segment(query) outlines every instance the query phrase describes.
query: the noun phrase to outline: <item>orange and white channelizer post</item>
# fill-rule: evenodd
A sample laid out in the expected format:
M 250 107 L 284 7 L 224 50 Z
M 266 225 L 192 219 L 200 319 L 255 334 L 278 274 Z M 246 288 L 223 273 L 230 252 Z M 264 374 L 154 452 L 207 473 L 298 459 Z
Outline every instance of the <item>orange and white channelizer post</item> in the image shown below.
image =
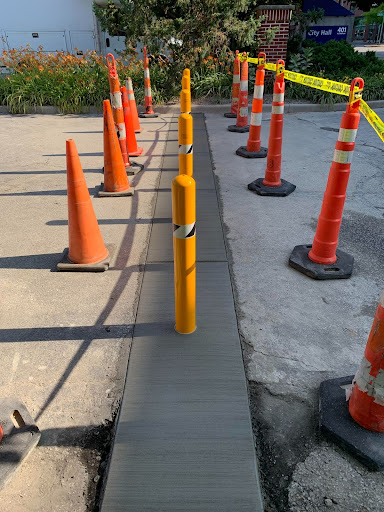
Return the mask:
M 312 245 L 296 246 L 293 251 L 290 258 L 290 265 L 305 274 L 316 279 L 345 279 L 352 275 L 354 257 L 338 249 L 337 250 L 338 240 L 350 171 L 356 136 L 360 118 L 359 107 L 364 85 L 364 81 L 360 78 L 356 78 L 351 82 L 349 103 L 342 117 L 338 138 L 335 149 L 316 230 Z M 297 259 L 301 256 L 300 265 Z
M 109 73 L 110 97 L 113 117 L 123 159 L 125 167 L 129 167 L 130 165 L 127 149 L 126 138 L 126 132 L 122 102 L 119 80 L 116 68 L 115 58 L 110 52 L 107 56 L 107 62 Z
M 140 114 L 139 113 L 139 117 L 150 118 L 159 117 L 154 112 L 152 104 L 152 96 L 150 78 L 149 65 L 149 61 L 145 45 L 143 49 L 144 57 L 144 78 L 145 100 L 145 112 Z
M 247 146 L 241 146 L 236 152 L 237 155 L 247 158 L 265 158 L 267 155 L 267 148 L 261 147 L 261 129 L 262 117 L 263 99 L 264 87 L 265 71 L 266 53 L 259 53 L 258 58 L 258 67 L 256 73 L 253 99 L 250 125 L 249 128 L 249 136 Z
M 240 65 L 239 52 L 237 49 L 236 51 L 233 70 L 232 100 L 231 107 L 231 113 L 225 113 L 224 116 L 228 118 L 237 118 L 238 106 L 239 99 L 240 83 Z
M 260 178 L 249 184 L 247 188 L 259 195 L 283 197 L 287 196 L 295 190 L 296 186 L 282 179 L 281 178 L 282 142 L 284 111 L 284 98 L 285 86 L 284 77 L 285 63 L 281 59 L 276 62 L 276 73 L 274 85 L 269 138 L 266 170 L 264 179 Z
M 232 132 L 244 133 L 249 131 L 248 120 L 248 62 L 246 58 L 246 54 L 244 51 L 243 56 L 244 60 L 241 64 L 241 75 L 239 97 L 239 101 L 238 108 L 236 125 L 232 125 L 228 126 L 228 130 Z
M 128 99 L 130 107 L 134 125 L 135 132 L 141 132 L 141 128 L 138 115 L 136 102 L 135 99 L 133 87 L 131 78 L 129 76 L 126 81 L 126 90 L 127 88 Z
M 349 412 L 356 422 L 364 428 L 376 432 L 384 433 L 384 291 L 380 299 L 367 343 L 364 356 L 359 369 L 354 378 L 352 385 L 352 391 L 349 400 Z
M 143 152 L 143 148 L 138 146 L 135 133 L 133 122 L 132 114 L 129 103 L 127 91 L 125 86 L 121 86 L 122 101 L 124 114 L 124 118 L 126 130 L 127 150 L 129 156 L 140 156 Z

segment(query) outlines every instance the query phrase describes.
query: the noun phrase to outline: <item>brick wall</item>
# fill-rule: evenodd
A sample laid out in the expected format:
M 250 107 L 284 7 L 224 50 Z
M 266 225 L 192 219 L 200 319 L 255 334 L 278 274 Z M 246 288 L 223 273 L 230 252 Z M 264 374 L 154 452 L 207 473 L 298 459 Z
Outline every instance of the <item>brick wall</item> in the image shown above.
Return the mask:
M 267 62 L 275 62 L 279 59 L 286 59 L 288 36 L 289 38 L 289 26 L 294 6 L 292 5 L 270 5 L 266 6 L 259 6 L 257 9 L 257 16 L 264 16 L 265 18 L 257 34 L 264 42 L 259 51 L 266 52 Z M 274 40 L 268 45 L 265 44 L 265 33 L 268 29 L 278 27 L 279 29 L 275 36 Z

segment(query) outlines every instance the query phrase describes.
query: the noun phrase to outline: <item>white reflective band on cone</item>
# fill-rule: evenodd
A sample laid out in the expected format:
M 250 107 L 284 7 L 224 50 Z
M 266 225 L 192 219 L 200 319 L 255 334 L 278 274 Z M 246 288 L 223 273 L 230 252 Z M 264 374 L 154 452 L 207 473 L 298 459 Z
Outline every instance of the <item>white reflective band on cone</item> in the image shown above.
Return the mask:
M 150 78 L 150 74 L 149 69 L 144 69 L 144 77 L 146 78 Z
M 240 83 L 240 91 L 247 91 L 248 89 L 248 81 L 244 80 L 243 79 Z
M 263 85 L 255 85 L 254 89 L 254 93 L 253 98 L 256 99 L 263 99 L 263 95 L 264 87 Z
M 174 225 L 173 237 L 181 239 L 191 238 L 196 235 L 195 224 L 196 223 L 191 223 L 193 224 L 185 225 Z
M 354 142 L 357 134 L 357 129 L 350 129 L 340 128 L 338 136 L 338 141 L 345 142 Z
M 135 100 L 134 94 L 132 93 L 128 93 L 128 99 L 131 100 Z
M 347 151 L 339 150 L 335 149 L 333 159 L 334 162 L 345 164 L 348 164 L 352 162 L 353 151 Z
M 248 108 L 246 107 L 241 107 L 239 110 L 240 117 L 248 117 Z
M 233 83 L 237 84 L 240 83 L 240 75 L 238 74 L 234 74 L 233 77 Z
M 117 125 L 118 131 L 118 138 L 121 139 L 126 139 L 126 132 L 125 123 L 120 123 Z
M 110 93 L 111 103 L 112 108 L 122 108 L 122 101 L 121 92 L 116 92 L 114 93 Z
M 193 154 L 193 146 L 192 144 L 189 144 L 185 145 L 179 145 L 179 154 L 187 155 L 188 154 Z
M 147 96 L 147 97 L 151 96 L 151 88 L 145 88 L 145 96 Z
M 251 119 L 250 124 L 254 126 L 260 126 L 262 122 L 262 113 L 253 113 L 252 111 L 251 115 Z
M 374 402 L 380 405 L 384 406 L 384 370 L 380 369 L 376 377 L 372 376 L 370 373 L 372 366 L 370 362 L 364 357 L 363 358 L 360 367 L 356 374 L 352 385 L 357 385 L 360 391 L 366 393 L 370 396 L 374 398 Z
M 273 102 L 276 102 L 281 103 L 279 102 L 284 102 L 284 93 L 274 93 L 273 96 Z
M 237 104 L 238 102 L 238 97 L 232 97 L 232 104 Z
M 284 112 L 284 105 L 276 106 L 277 105 L 272 105 L 272 109 L 271 113 L 274 114 L 283 114 Z

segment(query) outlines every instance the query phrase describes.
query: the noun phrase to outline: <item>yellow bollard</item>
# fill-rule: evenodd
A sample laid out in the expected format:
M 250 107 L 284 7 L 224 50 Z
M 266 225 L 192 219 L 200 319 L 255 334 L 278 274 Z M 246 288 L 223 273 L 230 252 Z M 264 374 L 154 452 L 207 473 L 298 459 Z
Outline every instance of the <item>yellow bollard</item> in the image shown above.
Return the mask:
M 190 78 L 190 70 L 189 68 L 185 68 L 183 72 L 183 76 L 186 76 Z
M 182 89 L 190 91 L 190 77 L 184 75 L 182 79 Z
M 181 92 L 180 99 L 181 109 L 181 113 L 190 113 L 191 111 L 191 94 L 189 90 L 185 89 L 184 88 Z
M 192 177 L 193 175 L 193 119 L 190 113 L 182 113 L 179 117 L 179 174 L 185 174 Z
M 175 310 L 176 322 L 175 327 L 176 331 L 182 334 L 188 334 L 194 332 L 196 328 L 196 233 L 195 225 L 196 219 L 196 187 L 194 179 L 190 176 L 184 175 L 179 175 L 172 180 L 172 207 L 173 229 L 174 271 L 175 295 Z

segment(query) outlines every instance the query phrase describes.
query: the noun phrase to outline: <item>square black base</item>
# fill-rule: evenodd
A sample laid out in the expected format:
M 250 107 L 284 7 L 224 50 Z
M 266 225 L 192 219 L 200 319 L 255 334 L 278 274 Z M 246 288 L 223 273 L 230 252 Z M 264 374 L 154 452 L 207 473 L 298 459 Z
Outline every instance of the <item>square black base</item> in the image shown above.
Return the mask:
M 281 186 L 275 187 L 271 187 L 263 185 L 263 178 L 259 178 L 253 182 L 248 185 L 248 189 L 254 192 L 259 195 L 264 196 L 268 196 L 285 197 L 292 193 L 296 188 L 296 186 L 282 179 L 281 180 Z
M 13 398 L 0 398 L 0 422 L 3 432 L 3 438 L 0 444 L 0 490 L 5 487 L 21 464 L 39 442 L 41 434 L 37 426 L 34 422 L 24 404 L 20 400 Z
M 309 259 L 308 255 L 313 245 L 298 245 L 293 250 L 289 259 L 289 265 L 307 276 L 317 280 L 346 279 L 352 275 L 354 261 L 354 257 L 338 249 L 336 251 L 336 255 L 337 259 L 335 263 L 331 265 L 325 265 L 316 263 Z
M 126 167 L 127 175 L 135 175 L 142 171 L 144 169 L 144 165 L 133 161 L 130 162 L 131 165 L 128 167 Z
M 354 376 L 348 376 L 346 377 L 323 381 L 320 386 L 320 429 L 326 436 L 348 452 L 371 470 L 380 471 L 384 471 L 384 434 L 370 431 L 365 429 L 355 422 L 349 412 L 348 405 L 345 394 L 347 386 L 351 385 Z
M 105 244 L 105 246 L 108 251 L 108 256 L 103 260 L 97 263 L 91 264 L 78 264 L 71 262 L 68 258 L 69 249 L 67 247 L 63 253 L 62 260 L 58 263 L 56 267 L 58 271 L 81 272 L 103 272 L 109 269 L 114 254 L 116 249 L 116 246 L 112 244 Z
M 268 149 L 263 147 L 260 148 L 260 151 L 256 152 L 248 151 L 246 146 L 242 146 L 236 150 L 236 154 L 245 158 L 263 158 L 267 157 Z
M 137 115 L 141 118 L 155 118 L 159 117 L 158 114 L 151 114 L 141 113 Z
M 225 112 L 224 117 L 229 118 L 237 118 L 237 114 L 230 113 L 226 113 Z
M 117 197 L 130 196 L 134 195 L 134 188 L 131 186 L 128 190 L 119 192 L 108 192 L 104 190 L 104 183 L 101 183 L 100 188 L 98 192 L 98 197 Z
M 238 127 L 235 125 L 231 125 L 227 127 L 228 131 L 240 133 L 244 133 L 249 132 L 249 126 L 242 127 Z

